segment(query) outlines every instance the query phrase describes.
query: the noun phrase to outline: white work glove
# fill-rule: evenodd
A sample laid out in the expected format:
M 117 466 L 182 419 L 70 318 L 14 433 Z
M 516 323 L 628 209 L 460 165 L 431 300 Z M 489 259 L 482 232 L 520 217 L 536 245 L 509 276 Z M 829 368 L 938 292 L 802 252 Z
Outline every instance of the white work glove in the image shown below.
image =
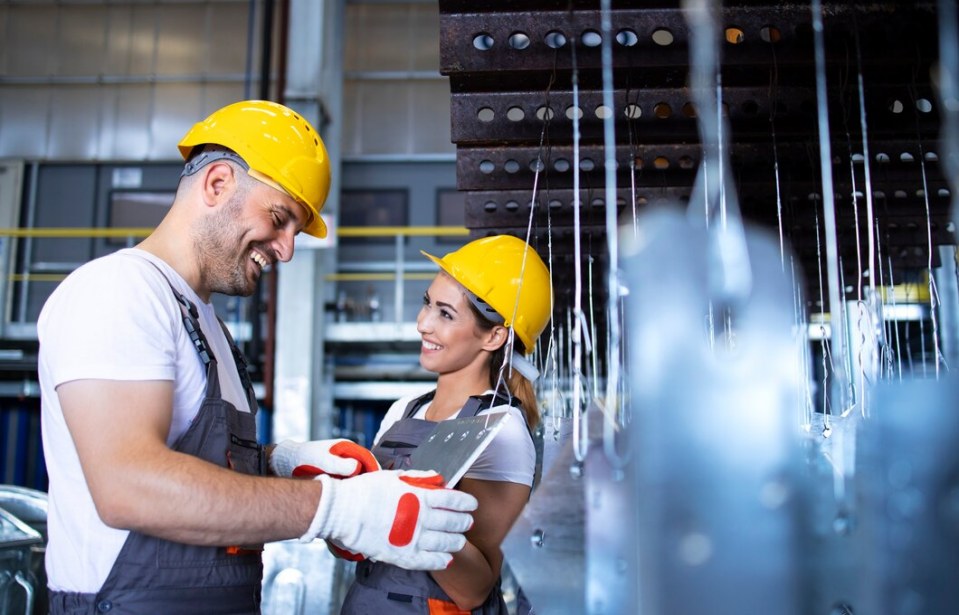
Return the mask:
M 369 450 L 349 440 L 340 438 L 327 440 L 311 441 L 302 443 L 286 440 L 276 444 L 270 456 L 269 465 L 274 474 L 281 477 L 312 478 L 320 474 L 328 474 L 338 478 L 347 478 L 366 472 L 379 470 L 379 464 Z
M 342 480 L 335 480 L 324 474 L 315 478 L 323 483 L 323 490 L 317 511 L 308 531 L 300 538 L 301 542 L 308 542 L 316 538 L 332 541 L 342 549 L 382 562 L 413 570 L 443 570 L 452 562 L 452 554 L 462 549 L 467 541 L 462 534 L 472 526 L 473 520 L 469 513 L 478 507 L 477 499 L 466 493 L 444 488 L 442 477 L 435 472 L 390 470 L 369 473 Z

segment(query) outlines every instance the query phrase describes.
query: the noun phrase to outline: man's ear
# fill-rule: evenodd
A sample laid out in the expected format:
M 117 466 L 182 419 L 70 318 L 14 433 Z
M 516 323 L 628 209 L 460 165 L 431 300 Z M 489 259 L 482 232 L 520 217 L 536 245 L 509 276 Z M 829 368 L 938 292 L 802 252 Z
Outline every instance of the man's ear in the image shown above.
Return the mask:
M 209 164 L 201 171 L 202 175 L 202 191 L 205 203 L 209 206 L 213 207 L 225 201 L 231 187 L 235 186 L 236 180 L 233 167 L 225 162 L 218 161 Z
M 486 338 L 482 347 L 483 349 L 491 352 L 497 350 L 507 342 L 508 338 L 508 330 L 505 326 L 495 325 L 490 331 L 485 334 Z

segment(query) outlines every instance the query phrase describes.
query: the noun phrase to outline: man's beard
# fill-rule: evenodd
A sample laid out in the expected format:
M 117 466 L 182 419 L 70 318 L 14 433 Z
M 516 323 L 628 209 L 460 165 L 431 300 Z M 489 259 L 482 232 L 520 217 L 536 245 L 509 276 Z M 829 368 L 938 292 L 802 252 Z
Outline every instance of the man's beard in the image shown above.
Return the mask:
M 234 296 L 251 296 L 255 290 L 256 282 L 250 280 L 247 269 L 250 260 L 242 238 L 243 233 L 239 221 L 241 211 L 247 195 L 245 190 L 240 190 L 214 215 L 204 220 L 195 231 L 194 244 L 198 268 L 201 274 L 201 282 L 210 292 Z

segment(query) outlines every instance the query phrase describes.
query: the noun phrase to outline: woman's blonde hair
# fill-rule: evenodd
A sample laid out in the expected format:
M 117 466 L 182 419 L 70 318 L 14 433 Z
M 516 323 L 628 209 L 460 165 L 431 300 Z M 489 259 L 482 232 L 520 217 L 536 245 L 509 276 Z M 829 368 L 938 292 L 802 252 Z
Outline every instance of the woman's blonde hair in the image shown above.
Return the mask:
M 540 414 L 532 382 L 527 379 L 516 369 L 507 369 L 504 374 L 506 385 L 510 395 L 519 399 L 529 428 L 532 431 L 539 424 Z M 491 353 L 490 368 L 489 376 L 491 389 L 495 391 L 501 373 L 509 358 L 507 352 L 509 344 L 505 343 Z M 485 332 L 491 330 L 497 325 L 483 315 L 473 302 L 467 301 L 474 316 L 478 327 Z M 513 336 L 513 350 L 522 356 L 526 355 L 526 348 L 518 336 Z

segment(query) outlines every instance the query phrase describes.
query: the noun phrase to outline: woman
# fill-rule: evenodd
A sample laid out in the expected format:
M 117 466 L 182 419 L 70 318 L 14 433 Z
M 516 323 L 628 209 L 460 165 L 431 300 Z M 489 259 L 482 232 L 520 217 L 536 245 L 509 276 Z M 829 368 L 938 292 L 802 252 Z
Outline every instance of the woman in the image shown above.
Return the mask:
M 427 437 L 439 421 L 507 410 L 512 415 L 456 487 L 473 495 L 480 501 L 465 545 L 446 570 L 433 572 L 409 571 L 383 563 L 359 561 L 355 580 L 345 600 L 342 615 L 381 613 L 400 614 L 472 613 L 486 615 L 505 615 L 507 611 L 499 587 L 503 556 L 499 546 L 529 498 L 535 467 L 535 451 L 530 432 L 540 419 L 532 386 L 537 372 L 525 358 L 550 319 L 552 300 L 549 272 L 540 257 L 522 240 L 506 235 L 475 240 L 440 259 L 423 252 L 442 269 L 426 292 L 416 326 L 422 338 L 420 364 L 438 375 L 435 391 L 416 398 L 401 398 L 389 408 L 372 448 L 382 468 L 403 468 L 412 450 Z

